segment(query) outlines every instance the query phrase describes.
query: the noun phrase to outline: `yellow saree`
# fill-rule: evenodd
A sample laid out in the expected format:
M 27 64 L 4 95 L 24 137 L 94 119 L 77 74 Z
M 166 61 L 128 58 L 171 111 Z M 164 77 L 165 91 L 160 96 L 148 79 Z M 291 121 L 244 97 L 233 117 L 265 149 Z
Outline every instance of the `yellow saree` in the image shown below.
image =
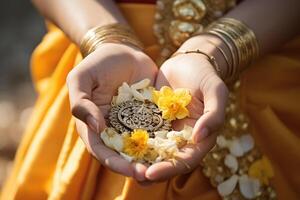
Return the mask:
M 166 182 L 144 187 L 139 185 L 132 179 L 114 173 L 102 166 L 88 154 L 83 143 L 76 132 L 74 120 L 69 109 L 68 93 L 65 82 L 68 72 L 82 59 L 78 48 L 56 27 L 49 25 L 49 31 L 34 52 L 32 58 L 32 77 L 39 96 L 23 139 L 17 153 L 13 170 L 3 189 L 1 199 L 5 200 L 14 199 L 102 199 L 106 200 L 119 199 L 219 199 L 216 189 L 211 186 L 207 178 L 203 176 L 201 166 L 189 174 L 176 177 Z M 279 199 L 300 199 L 300 122 L 300 38 L 297 38 L 275 53 L 264 57 L 243 74 L 241 81 L 241 87 L 242 107 L 250 116 L 253 133 L 257 144 L 260 148 L 270 159 L 275 171 L 275 175 L 272 182 L 276 189 Z M 121 4 L 120 6 L 125 16 L 146 47 L 146 51 L 153 59 L 159 55 L 159 48 L 152 33 L 153 18 L 155 10 L 154 5 L 146 4 Z

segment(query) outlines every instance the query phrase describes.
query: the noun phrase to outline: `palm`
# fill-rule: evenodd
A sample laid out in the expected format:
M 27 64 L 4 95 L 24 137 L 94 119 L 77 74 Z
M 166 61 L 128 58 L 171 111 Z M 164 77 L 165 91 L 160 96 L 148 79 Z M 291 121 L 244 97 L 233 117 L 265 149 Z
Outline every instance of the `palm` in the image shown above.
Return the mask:
M 87 57 L 69 74 L 68 83 L 72 113 L 77 117 L 76 122 L 77 129 L 80 136 L 83 140 L 90 153 L 95 157 L 104 165 L 116 172 L 120 173 L 127 176 L 134 176 L 138 179 L 143 180 L 144 176 L 145 167 L 141 165 L 131 164 L 114 151 L 105 146 L 100 138 L 99 133 L 105 126 L 105 119 L 110 108 L 112 98 L 116 93 L 118 88 L 123 82 L 132 83 L 148 78 L 153 82 L 156 75 L 157 67 L 150 58 L 141 52 L 133 49 L 130 47 L 117 44 L 105 44 Z M 98 123 L 99 129 L 92 128 L 88 125 L 87 116 L 92 116 Z
M 170 59 L 164 63 L 158 74 L 156 82 L 156 87 L 159 88 L 164 85 L 168 85 L 174 89 L 179 88 L 186 88 L 190 90 L 192 96 L 192 100 L 188 107 L 190 113 L 189 117 L 182 120 L 173 121 L 174 129 L 182 129 L 184 124 L 194 127 L 193 135 L 195 136 L 201 134 L 201 129 L 211 117 L 213 110 L 210 110 L 216 102 L 215 96 L 209 94 L 213 88 L 215 83 L 223 83 L 218 77 L 210 63 L 204 56 L 192 54 L 185 54 L 187 55 L 178 56 Z M 204 138 L 194 145 L 189 145 L 183 148 L 178 157 L 193 168 L 199 165 L 202 157 L 214 146 L 215 134 L 212 134 L 208 137 Z M 149 168 L 146 173 L 148 178 L 152 180 L 165 180 L 173 176 L 189 171 L 182 163 L 177 166 L 173 166 L 173 164 L 169 162 L 162 162 L 154 165 Z M 226 95 L 227 91 L 224 84 L 220 84 L 217 89 L 220 96 L 222 99 L 223 108 L 226 101 Z M 222 121 L 222 117 L 216 120 Z

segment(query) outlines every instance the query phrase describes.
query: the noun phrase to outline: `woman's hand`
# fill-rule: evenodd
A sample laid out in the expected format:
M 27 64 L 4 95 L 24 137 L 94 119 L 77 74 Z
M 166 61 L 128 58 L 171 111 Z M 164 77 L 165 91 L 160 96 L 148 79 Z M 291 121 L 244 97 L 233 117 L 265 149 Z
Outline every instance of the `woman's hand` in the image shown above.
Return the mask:
M 191 53 L 187 54 L 181 54 L 169 59 L 164 63 L 158 73 L 156 84 L 156 87 L 159 88 L 165 85 L 170 85 L 173 89 L 180 88 L 186 88 L 191 90 L 192 100 L 188 107 L 190 114 L 188 118 L 181 120 L 174 121 L 174 129 L 182 129 L 184 124 L 186 124 L 194 127 L 193 133 L 193 137 L 195 144 L 184 147 L 178 156 L 181 161 L 177 162 L 175 166 L 170 162 L 160 162 L 149 167 L 146 172 L 146 177 L 153 181 L 161 181 L 166 180 L 174 176 L 188 172 L 198 166 L 201 160 L 205 155 L 214 145 L 216 137 L 215 130 L 223 123 L 225 115 L 225 107 L 228 93 L 226 85 L 224 83 L 218 76 L 212 65 L 204 55 L 195 53 Z
M 114 151 L 105 146 L 100 138 L 100 133 L 105 127 L 105 119 L 108 113 L 111 103 L 112 98 L 116 93 L 118 88 L 123 82 L 134 83 L 143 79 L 148 78 L 153 82 L 156 76 L 157 68 L 154 62 L 145 54 L 139 50 L 129 46 L 121 44 L 106 43 L 102 45 L 80 62 L 69 74 L 67 79 L 72 113 L 76 118 L 76 124 L 78 132 L 85 144 L 89 152 L 104 165 L 116 172 L 127 176 L 131 176 L 143 182 L 146 167 L 141 164 L 131 164 Z

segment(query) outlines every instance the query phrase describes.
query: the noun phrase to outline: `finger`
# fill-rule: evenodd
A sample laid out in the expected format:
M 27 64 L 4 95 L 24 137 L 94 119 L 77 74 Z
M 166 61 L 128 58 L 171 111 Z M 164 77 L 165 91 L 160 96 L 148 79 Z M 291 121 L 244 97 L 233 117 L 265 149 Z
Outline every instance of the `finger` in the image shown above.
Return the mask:
M 75 68 L 69 74 L 67 78 L 67 84 L 69 91 L 69 95 L 71 107 L 72 114 L 77 118 L 86 123 L 94 132 L 99 133 L 102 127 L 104 129 L 105 123 L 103 117 L 99 109 L 96 104 L 91 101 L 93 83 L 92 79 L 90 75 Z
M 132 166 L 133 164 L 134 173 L 134 177 L 137 181 L 142 182 L 146 181 L 145 172 L 146 174 L 147 167 L 146 165 L 139 163 L 133 163 Z
M 125 176 L 133 177 L 134 173 L 134 170 L 132 164 L 119 155 L 118 153 L 105 146 L 102 141 L 99 134 L 94 134 L 96 133 L 91 131 L 93 130 L 87 128 L 86 124 L 84 123 L 80 120 L 76 119 L 76 125 L 78 132 L 86 147 L 89 152 L 104 166 L 117 173 L 121 174 Z
M 205 86 L 199 88 L 203 92 L 204 100 L 204 109 L 203 114 L 197 121 L 193 130 L 193 138 L 196 143 L 208 136 L 209 133 L 214 131 L 218 129 L 222 124 L 224 120 L 225 116 L 225 109 L 228 96 L 228 91 L 226 86 L 220 78 L 215 75 L 205 82 Z
M 158 89 L 159 89 L 163 86 L 170 86 L 170 84 L 167 78 L 166 79 L 166 75 L 161 71 L 161 68 L 158 72 L 155 84 L 155 88 Z
M 152 181 L 163 181 L 173 177 L 177 175 L 183 174 L 189 172 L 193 169 L 199 165 L 202 159 L 210 150 L 214 145 L 215 143 L 216 138 L 217 134 L 212 134 L 206 138 L 199 143 L 196 144 L 192 146 L 184 147 L 182 151 L 178 155 L 178 159 L 179 160 L 174 163 L 173 163 L 169 161 L 165 161 L 154 164 L 147 169 L 146 173 L 146 178 Z

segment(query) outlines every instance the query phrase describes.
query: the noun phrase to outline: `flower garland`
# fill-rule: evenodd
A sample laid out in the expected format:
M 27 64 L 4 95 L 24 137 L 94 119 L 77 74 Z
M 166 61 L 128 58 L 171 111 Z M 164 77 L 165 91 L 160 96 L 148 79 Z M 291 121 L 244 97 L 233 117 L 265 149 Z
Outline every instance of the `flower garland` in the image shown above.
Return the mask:
M 278 199 L 274 189 L 270 184 L 270 179 L 275 175 L 271 164 L 268 158 L 260 152 L 258 148 L 255 144 L 254 138 L 250 134 L 249 122 L 247 118 L 239 108 L 238 103 L 238 98 L 236 94 L 240 86 L 240 82 L 238 81 L 230 88 L 229 101 L 226 111 L 226 116 L 225 123 L 222 129 L 219 130 L 219 136 L 217 137 L 216 146 L 207 154 L 203 160 L 203 174 L 209 178 L 212 185 L 217 188 L 218 192 L 223 199 L 237 199 L 241 200 L 248 199 Z

